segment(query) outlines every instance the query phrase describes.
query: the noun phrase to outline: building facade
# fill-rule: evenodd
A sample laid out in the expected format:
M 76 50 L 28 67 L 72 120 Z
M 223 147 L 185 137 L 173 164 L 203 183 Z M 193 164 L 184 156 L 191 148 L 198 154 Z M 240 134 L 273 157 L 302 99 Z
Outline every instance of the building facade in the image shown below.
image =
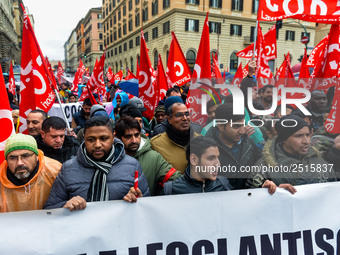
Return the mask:
M 128 68 L 132 71 L 136 72 L 136 65 L 140 52 L 140 32 L 143 28 L 151 62 L 155 68 L 160 53 L 165 67 L 171 40 L 171 31 L 174 31 L 190 67 L 193 68 L 196 58 L 206 14 L 209 10 L 210 42 L 211 53 L 218 52 L 219 61 L 221 70 L 225 68 L 231 72 L 235 72 L 240 62 L 247 62 L 237 57 L 236 53 L 251 44 L 254 39 L 258 4 L 258 0 L 150 0 L 103 0 L 103 22 L 104 42 L 107 48 L 106 61 L 106 67 L 111 66 L 114 72 Z M 282 27 L 279 31 L 277 44 L 278 52 L 278 58 L 269 63 L 272 70 L 279 67 L 288 51 L 292 58 L 292 65 L 298 63 L 306 45 L 300 41 L 306 30 L 310 40 L 309 46 L 314 46 L 315 28 L 314 23 L 285 20 Z M 260 22 L 264 35 L 276 22 Z
M 75 73 L 77 70 L 79 64 L 77 50 L 77 34 L 75 28 L 71 33 L 67 41 L 64 46 L 65 54 L 65 68 L 66 72 L 71 73 Z

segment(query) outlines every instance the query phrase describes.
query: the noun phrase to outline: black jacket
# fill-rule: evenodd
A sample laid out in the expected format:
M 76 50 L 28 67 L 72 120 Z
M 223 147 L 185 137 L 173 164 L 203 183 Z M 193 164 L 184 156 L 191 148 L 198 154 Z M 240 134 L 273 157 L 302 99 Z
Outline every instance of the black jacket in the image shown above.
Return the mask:
M 165 182 L 164 187 L 162 194 L 166 195 L 179 194 L 200 193 L 211 192 L 224 191 L 231 190 L 231 186 L 227 178 L 222 177 L 218 176 L 216 180 L 212 181 L 208 180 L 203 182 L 195 179 L 191 178 L 190 173 L 190 168 L 189 165 L 186 169 L 184 174 L 179 178 L 171 182 Z
M 246 188 L 246 183 L 249 173 L 240 168 L 242 166 L 244 167 L 253 165 L 263 156 L 260 150 L 255 144 L 252 139 L 248 138 L 247 136 L 243 136 L 241 143 L 237 146 L 239 146 L 239 151 L 240 157 L 236 158 L 231 154 L 226 146 L 219 137 L 219 131 L 217 127 L 212 127 L 210 132 L 205 135 L 212 138 L 217 142 L 219 149 L 220 155 L 219 159 L 221 164 L 222 170 L 220 174 L 228 179 L 234 190 L 235 189 L 242 189 Z
M 49 157 L 58 161 L 63 164 L 66 161 L 76 156 L 77 155 L 77 151 L 80 145 L 79 141 L 76 138 L 69 136 L 66 135 L 65 138 L 62 148 L 56 150 L 49 146 L 44 143 L 42 138 L 40 134 L 39 136 L 35 137 L 37 142 L 38 148 L 39 149 L 43 151 L 45 156 Z

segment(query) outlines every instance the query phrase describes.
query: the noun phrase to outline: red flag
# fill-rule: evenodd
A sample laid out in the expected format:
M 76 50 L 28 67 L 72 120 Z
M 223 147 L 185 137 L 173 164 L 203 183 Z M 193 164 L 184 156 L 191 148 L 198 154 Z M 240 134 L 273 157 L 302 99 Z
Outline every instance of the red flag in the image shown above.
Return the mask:
M 64 70 L 62 66 L 60 60 L 58 63 L 57 78 L 60 85 L 61 81 L 61 77 L 64 73 Z
M 212 78 L 216 78 L 217 85 L 218 84 L 223 84 L 225 80 L 222 76 L 221 72 L 220 72 L 217 56 L 217 52 L 213 58 L 212 77 Z
M 9 80 L 9 86 L 8 90 L 11 94 L 15 95 L 16 93 L 16 88 L 14 76 L 13 69 L 12 60 L 10 64 Z
M 333 100 L 332 107 L 330 112 L 324 124 L 325 130 L 330 133 L 337 134 L 339 134 L 340 132 L 340 111 L 339 107 L 340 101 L 340 86 L 336 86 L 335 93 Z
M 290 64 L 289 51 L 287 55 L 286 55 L 284 60 L 282 64 L 279 69 L 277 76 L 278 81 L 276 82 L 275 87 L 279 87 L 279 89 L 281 85 L 284 87 L 297 87 L 297 85 L 295 81 L 295 78 L 292 71 Z
M 159 54 L 158 60 L 157 71 L 155 71 L 156 73 L 156 77 L 155 81 L 154 86 L 156 93 L 155 107 L 156 107 L 159 101 L 163 99 L 166 95 L 166 91 L 168 90 L 168 85 L 166 80 L 166 76 L 164 70 L 164 68 L 162 62 L 161 55 Z
M 0 137 L 0 163 L 1 163 L 5 160 L 4 153 L 4 149 L 6 142 L 6 141 L 11 135 L 15 133 L 13 122 L 9 100 L 7 94 L 2 69 L 0 64 L 0 93 L 2 96 L 0 102 L 0 124 L 1 128 Z
M 93 72 L 89 81 L 89 85 L 92 92 L 102 94 L 100 95 L 104 96 L 106 91 L 104 82 L 103 77 L 104 66 L 105 60 L 105 54 L 103 54 L 99 62 L 98 63 L 96 59 L 96 64 L 94 67 L 94 68 Z
M 57 84 L 54 73 L 53 74 L 53 70 L 47 56 L 46 55 L 45 60 L 46 64 L 48 68 L 48 72 L 50 73 L 50 76 L 52 80 L 52 86 L 53 90 L 57 90 L 59 93 L 59 89 L 57 88 Z
M 188 65 L 181 48 L 174 33 L 175 32 L 171 32 L 172 36 L 172 40 L 170 46 L 168 58 L 167 69 L 166 75 L 168 84 L 172 87 L 175 86 L 181 86 L 186 83 L 190 82 L 191 76 L 191 71 Z
M 308 58 L 307 55 L 307 51 L 305 48 L 304 53 L 304 55 L 301 63 L 299 77 L 298 86 L 301 87 L 308 89 L 308 80 L 310 76 L 309 67 L 307 66 L 307 62 Z
M 144 106 L 147 110 L 143 114 L 147 118 L 151 120 L 154 115 L 154 108 L 156 99 L 156 95 L 153 84 L 154 80 L 153 69 L 148 55 L 148 51 L 145 40 L 143 30 L 141 30 L 141 37 L 140 52 L 139 87 L 139 98 L 143 99 Z
M 240 87 L 240 85 L 243 79 L 243 75 L 242 62 L 241 62 L 236 72 L 233 80 L 232 83 L 235 86 Z
M 114 75 L 114 79 L 113 83 L 115 83 L 117 81 L 121 81 L 123 78 L 123 71 L 121 70 Z
M 243 69 L 243 78 L 244 78 L 248 75 L 249 71 L 249 61 Z
M 82 61 L 81 60 L 80 58 L 79 61 L 79 65 L 77 71 L 76 71 L 72 86 L 71 91 L 74 91 L 78 92 L 78 84 L 81 84 L 82 82 L 82 77 L 84 74 L 86 69 Z
M 265 54 L 267 58 L 267 60 L 271 60 L 277 58 L 276 35 L 276 25 L 274 25 L 264 36 L 264 46 Z M 253 56 L 254 43 L 253 43 L 241 51 L 237 52 L 236 56 L 247 59 L 251 59 Z M 254 54 L 257 55 L 257 52 Z
M 332 0 L 327 0 L 317 1 L 313 0 L 295 1 L 271 1 L 267 0 L 265 1 L 259 1 L 258 14 L 257 19 L 261 21 L 272 21 L 284 19 L 289 18 L 293 18 L 307 21 L 323 23 L 340 23 L 340 6 L 338 1 Z
M 20 93 L 21 97 L 20 104 L 20 121 L 19 132 L 23 133 L 27 133 L 27 126 L 26 121 L 28 113 L 32 110 L 37 109 L 41 109 L 48 113 L 55 100 L 55 96 L 51 86 L 54 86 L 52 78 L 48 70 L 43 54 L 42 54 L 29 19 L 22 5 L 21 6 L 24 13 L 24 17 L 22 37 L 21 75 L 21 88 Z
M 88 97 L 89 97 L 92 104 L 93 105 L 98 104 L 98 103 L 93 95 L 89 86 L 89 84 L 88 82 L 86 86 L 87 88 Z
M 321 55 L 325 48 L 328 43 L 329 37 L 329 35 L 327 35 L 316 45 L 310 54 L 308 59 L 307 64 L 308 67 L 312 67 L 314 68 L 316 64 L 317 63 L 319 62 Z
M 199 47 L 195 64 L 194 70 L 192 76 L 192 78 L 199 80 L 203 78 L 211 79 L 211 73 L 210 54 L 210 50 L 209 29 L 209 24 L 208 17 L 209 11 L 206 15 L 206 18 L 204 23 Z
M 114 79 L 114 74 L 111 68 L 111 66 L 109 66 L 107 73 L 107 77 L 108 81 L 112 84 L 114 84 L 114 80 L 113 77 Z
M 125 80 L 135 79 L 139 79 L 129 70 L 128 69 L 128 74 L 125 78 Z

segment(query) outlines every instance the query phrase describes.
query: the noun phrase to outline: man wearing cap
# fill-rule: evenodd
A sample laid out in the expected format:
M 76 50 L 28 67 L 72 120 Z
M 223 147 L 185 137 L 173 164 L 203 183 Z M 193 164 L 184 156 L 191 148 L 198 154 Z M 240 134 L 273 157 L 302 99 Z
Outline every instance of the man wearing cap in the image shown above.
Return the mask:
M 153 130 L 155 126 L 163 122 L 166 118 L 165 119 L 166 114 L 165 113 L 165 109 L 164 105 L 159 105 L 155 108 L 154 113 L 154 117 L 151 122 L 150 125 L 151 130 Z
M 52 184 L 53 183 L 61 168 L 61 164 L 57 161 L 44 156 L 44 154 L 40 149 L 39 151 L 35 140 L 32 136 L 19 133 L 11 136 L 6 142 L 4 151 L 6 160 L 0 165 L 0 212 L 7 212 L 31 210 L 41 210 L 49 195 Z
M 147 137 L 151 136 L 151 131 L 147 126 L 146 128 L 145 123 L 141 112 L 135 105 L 131 104 L 127 104 L 120 108 L 119 114 L 121 118 L 125 116 L 130 116 L 137 120 L 138 122 L 141 126 L 142 130 L 141 129 L 142 134 L 146 136 Z
M 311 128 L 304 120 L 297 116 L 293 115 L 285 115 L 275 125 L 278 136 L 268 141 L 263 149 L 263 157 L 255 164 L 258 168 L 258 172 L 251 175 L 247 182 L 248 186 L 253 187 L 260 187 L 262 183 L 268 179 L 272 180 L 277 186 L 287 188 L 291 193 L 297 192 L 293 186 L 314 183 L 322 183 L 336 180 L 332 166 L 325 161 L 317 150 L 310 146 L 311 134 Z

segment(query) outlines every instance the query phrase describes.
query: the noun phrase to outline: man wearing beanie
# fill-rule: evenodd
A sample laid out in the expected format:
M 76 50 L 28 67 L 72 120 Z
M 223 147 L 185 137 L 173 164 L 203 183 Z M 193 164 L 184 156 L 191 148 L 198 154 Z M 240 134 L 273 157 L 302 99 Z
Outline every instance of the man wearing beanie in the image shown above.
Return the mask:
M 311 134 L 311 127 L 302 119 L 295 115 L 287 115 L 282 117 L 279 121 L 275 123 L 275 128 L 278 134 L 278 136 L 267 142 L 263 149 L 263 156 L 256 164 L 258 167 L 258 172 L 251 175 L 247 182 L 249 187 L 260 187 L 264 181 L 268 179 L 272 180 L 276 185 L 287 189 L 292 193 L 297 192 L 293 186 L 298 185 L 335 181 L 335 175 L 331 165 L 326 162 L 321 156 L 320 152 L 310 146 Z
M 141 130 L 143 136 L 144 135 L 148 137 L 151 136 L 151 130 L 146 126 L 144 120 L 143 122 L 143 117 L 140 109 L 139 109 L 135 106 L 131 104 L 126 104 L 128 105 L 125 105 L 121 108 L 119 114 L 121 119 L 122 118 L 125 116 L 130 116 L 137 120 L 141 126 Z
M 44 156 L 43 152 L 37 148 L 37 144 L 35 140 L 32 136 L 19 133 L 11 136 L 6 142 L 4 151 L 6 160 L 0 165 L 0 212 L 7 212 L 31 210 L 37 210 L 42 209 L 49 195 L 53 183 L 61 168 L 61 164 L 57 161 Z

